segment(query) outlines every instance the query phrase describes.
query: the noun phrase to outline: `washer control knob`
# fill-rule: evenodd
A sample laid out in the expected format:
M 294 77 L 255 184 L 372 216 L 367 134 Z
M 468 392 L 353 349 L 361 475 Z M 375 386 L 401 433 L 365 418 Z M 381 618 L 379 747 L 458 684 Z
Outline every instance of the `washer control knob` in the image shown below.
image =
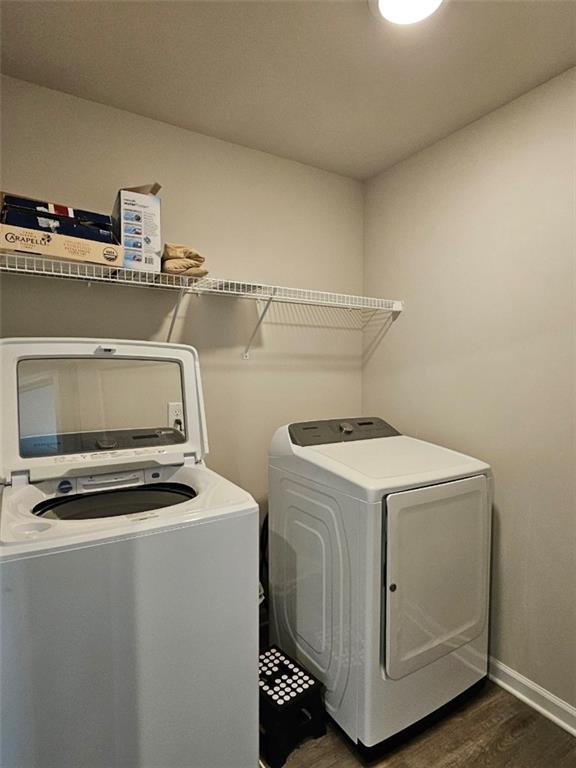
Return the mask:
M 353 425 L 348 422 L 343 422 L 339 424 L 340 431 L 344 434 L 349 434 L 353 433 L 354 429 Z

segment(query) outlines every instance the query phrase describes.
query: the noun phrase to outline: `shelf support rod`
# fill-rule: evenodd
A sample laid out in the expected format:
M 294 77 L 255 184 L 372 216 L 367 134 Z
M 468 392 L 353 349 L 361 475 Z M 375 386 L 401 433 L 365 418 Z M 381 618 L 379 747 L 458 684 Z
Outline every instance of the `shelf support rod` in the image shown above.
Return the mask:
M 271 295 L 267 298 L 266 303 L 259 317 L 252 333 L 244 350 L 242 357 L 246 360 L 250 357 L 249 353 L 253 342 L 260 327 L 269 309 L 274 297 L 275 289 Z
M 379 311 L 378 309 L 374 309 L 370 314 L 367 320 L 361 323 L 361 330 L 364 331 L 368 326 Z
M 179 292 L 177 300 L 173 311 L 169 328 L 167 336 L 167 342 L 170 343 L 175 324 L 177 315 L 179 310 L 182 299 L 186 292 L 186 286 L 182 286 Z

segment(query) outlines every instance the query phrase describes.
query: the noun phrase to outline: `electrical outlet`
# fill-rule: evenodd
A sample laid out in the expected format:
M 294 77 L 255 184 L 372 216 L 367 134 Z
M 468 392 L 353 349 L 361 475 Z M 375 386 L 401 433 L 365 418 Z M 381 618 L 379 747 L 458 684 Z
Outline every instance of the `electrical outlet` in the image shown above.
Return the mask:
M 182 432 L 184 432 L 184 425 L 183 406 L 181 402 L 168 402 L 168 427 L 179 429 Z

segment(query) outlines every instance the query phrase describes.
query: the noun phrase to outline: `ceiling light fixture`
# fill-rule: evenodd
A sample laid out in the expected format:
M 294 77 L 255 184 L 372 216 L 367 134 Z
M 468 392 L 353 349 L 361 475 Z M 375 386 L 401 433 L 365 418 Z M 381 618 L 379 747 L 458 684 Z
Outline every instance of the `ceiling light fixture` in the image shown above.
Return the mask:
M 435 12 L 442 5 L 443 0 L 369 0 L 371 6 L 380 16 L 393 23 L 406 25 L 418 22 L 426 18 Z

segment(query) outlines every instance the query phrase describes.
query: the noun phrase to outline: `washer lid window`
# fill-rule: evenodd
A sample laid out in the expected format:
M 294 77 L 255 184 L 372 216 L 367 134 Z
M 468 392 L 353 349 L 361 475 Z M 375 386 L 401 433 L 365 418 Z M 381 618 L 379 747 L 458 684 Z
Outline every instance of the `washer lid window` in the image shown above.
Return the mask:
M 8 339 L 0 341 L 2 418 L 0 481 L 10 483 L 17 474 L 28 474 L 31 480 L 96 473 L 116 468 L 144 467 L 162 464 L 182 464 L 187 456 L 202 461 L 208 450 L 203 401 L 197 353 L 192 347 L 148 342 L 75 339 Z

